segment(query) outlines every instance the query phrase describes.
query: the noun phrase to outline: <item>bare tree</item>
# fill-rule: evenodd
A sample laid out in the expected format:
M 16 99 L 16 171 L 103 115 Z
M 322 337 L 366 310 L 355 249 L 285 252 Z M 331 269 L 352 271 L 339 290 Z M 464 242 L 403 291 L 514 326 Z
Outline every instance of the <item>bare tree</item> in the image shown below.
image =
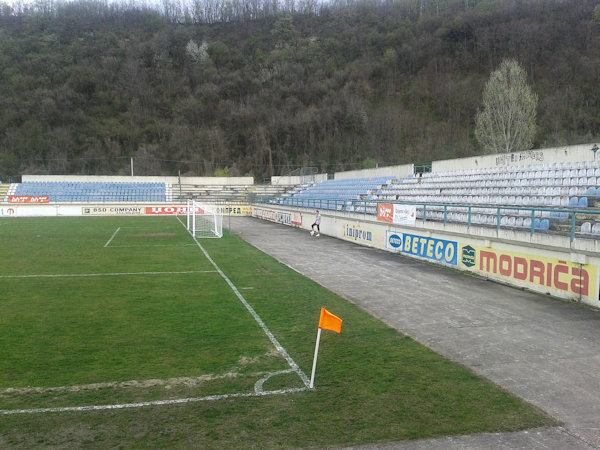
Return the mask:
M 477 114 L 475 128 L 475 136 L 486 153 L 508 153 L 513 151 L 528 150 L 532 147 L 536 128 L 536 120 L 537 96 L 531 89 L 527 83 L 525 71 L 520 67 L 518 62 L 512 59 L 505 59 L 497 70 L 491 74 L 483 92 L 483 109 Z
M 483 94 L 483 109 L 477 113 L 475 135 L 486 153 L 499 153 L 532 149 L 536 128 L 536 120 L 537 96 L 526 83 L 526 73 L 515 60 L 505 58 L 497 70 L 492 73 L 485 87 Z

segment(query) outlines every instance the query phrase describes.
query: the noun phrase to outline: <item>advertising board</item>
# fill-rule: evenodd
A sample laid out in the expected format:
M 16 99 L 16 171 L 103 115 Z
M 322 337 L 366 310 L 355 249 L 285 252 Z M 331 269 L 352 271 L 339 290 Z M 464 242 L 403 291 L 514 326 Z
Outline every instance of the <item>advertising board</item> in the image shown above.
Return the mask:
M 591 264 L 581 264 L 569 261 L 565 259 L 548 257 L 532 254 L 468 245 L 463 245 L 461 249 L 460 262 L 460 268 L 509 283 L 529 287 L 535 290 L 546 292 L 562 297 L 566 294 L 571 297 L 580 297 L 599 303 L 597 298 L 598 286 L 598 271 L 596 266 Z
M 49 196 L 18 196 L 12 195 L 8 197 L 9 203 L 18 204 L 38 204 L 49 203 L 50 199 Z
M 416 206 L 414 205 L 379 203 L 378 206 L 378 213 L 377 220 L 388 223 L 392 223 L 398 225 L 414 226 L 416 221 Z

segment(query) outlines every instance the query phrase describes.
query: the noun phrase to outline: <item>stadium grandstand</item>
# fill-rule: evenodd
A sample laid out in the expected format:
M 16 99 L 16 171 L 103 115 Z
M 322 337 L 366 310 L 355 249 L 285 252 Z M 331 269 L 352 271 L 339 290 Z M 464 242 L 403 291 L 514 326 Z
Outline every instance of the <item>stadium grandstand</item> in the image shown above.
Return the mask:
M 165 183 L 151 182 L 92 182 L 28 181 L 11 186 L 7 193 L 9 197 L 25 197 L 34 198 L 47 197 L 49 202 L 165 202 L 170 196 L 170 191 Z
M 11 203 L 163 203 L 175 203 L 193 200 L 217 203 L 246 201 L 250 191 L 255 190 L 265 195 L 283 192 L 282 188 L 275 190 L 262 190 L 254 186 L 252 177 L 235 178 L 201 177 L 134 177 L 112 176 L 70 176 L 48 175 L 42 176 L 24 175 L 21 183 L 4 184 L 5 188 L 0 191 L 0 202 Z
M 404 176 L 387 175 L 365 178 L 354 178 L 301 184 L 289 190 L 283 195 L 269 200 L 270 204 L 328 210 L 377 214 L 377 206 L 381 203 L 395 203 L 416 205 L 416 218 L 424 221 L 459 223 L 470 227 L 474 225 L 517 228 L 545 231 L 567 232 L 572 231 L 596 237 L 600 236 L 600 223 L 597 215 L 600 204 L 600 161 L 592 160 L 542 164 L 538 163 L 525 165 L 418 173 L 410 173 Z
M 397 181 L 395 176 L 377 176 L 379 177 L 354 178 L 335 180 L 326 180 L 321 182 L 299 185 L 290 190 L 284 195 L 271 200 L 271 203 L 286 205 L 312 208 L 317 207 L 330 210 L 351 211 L 362 212 L 367 205 L 369 213 L 375 213 L 377 196 L 386 186 L 390 186 Z M 374 200 L 374 202 L 365 202 L 365 200 Z
M 160 177 L 23 175 L 21 183 L 0 184 L 0 217 L 181 214 L 186 211 L 188 201 L 219 206 L 213 210 L 216 215 L 246 215 L 309 230 L 316 210 L 321 210 L 321 234 L 449 266 L 513 285 L 600 307 L 600 160 L 596 160 L 595 146 L 589 144 L 575 146 L 435 161 L 428 167 L 409 164 L 327 174 L 310 171 L 270 178 L 271 184 L 255 184 L 253 177 Z
M 396 166 L 359 171 L 337 173 L 333 175 L 311 173 L 311 177 L 273 177 L 269 185 L 255 185 L 253 177 L 147 177 L 23 176 L 23 182 L 0 185 L 0 201 L 8 203 L 183 203 L 191 199 L 208 203 L 268 204 L 294 208 L 306 208 L 376 216 L 380 203 L 414 205 L 416 209 L 416 219 L 423 223 L 459 224 L 468 228 L 476 226 L 530 230 L 534 232 L 551 232 L 584 235 L 594 238 L 600 237 L 600 218 L 597 210 L 600 205 L 600 163 L 590 151 L 591 144 L 502 155 L 493 155 L 435 162 L 425 172 L 413 165 Z

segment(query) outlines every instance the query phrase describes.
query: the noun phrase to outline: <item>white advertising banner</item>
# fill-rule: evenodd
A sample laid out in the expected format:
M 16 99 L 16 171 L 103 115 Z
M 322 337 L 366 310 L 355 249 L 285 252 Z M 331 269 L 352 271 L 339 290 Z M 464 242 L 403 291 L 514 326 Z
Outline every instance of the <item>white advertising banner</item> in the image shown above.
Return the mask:
M 414 226 L 416 221 L 416 206 L 414 205 L 393 204 L 393 223 L 399 225 L 403 225 Z

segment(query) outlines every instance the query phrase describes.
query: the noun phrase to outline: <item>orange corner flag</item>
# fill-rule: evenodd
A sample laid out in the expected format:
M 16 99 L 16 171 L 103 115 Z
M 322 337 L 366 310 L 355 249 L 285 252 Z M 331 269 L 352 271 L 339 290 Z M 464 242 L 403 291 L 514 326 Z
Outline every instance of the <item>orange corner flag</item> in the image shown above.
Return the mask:
M 333 331 L 339 333 L 341 332 L 342 320 L 338 317 L 328 312 L 325 308 L 321 308 L 321 311 L 319 323 L 319 328 Z

